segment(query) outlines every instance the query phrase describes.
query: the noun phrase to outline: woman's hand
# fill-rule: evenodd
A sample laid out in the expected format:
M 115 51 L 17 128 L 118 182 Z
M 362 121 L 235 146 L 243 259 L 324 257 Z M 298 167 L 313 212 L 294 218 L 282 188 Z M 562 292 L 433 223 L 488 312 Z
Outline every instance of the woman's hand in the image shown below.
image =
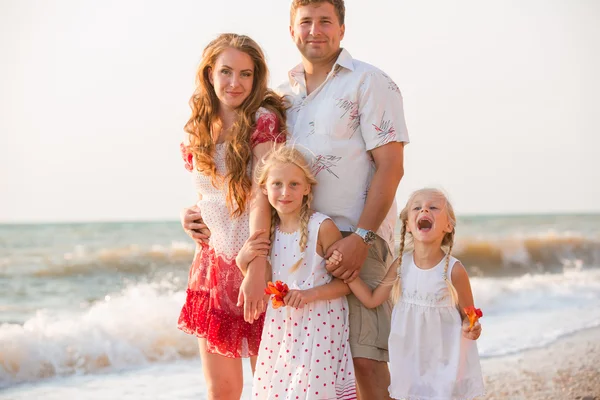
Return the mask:
M 182 226 L 187 235 L 191 237 L 198 245 L 208 244 L 211 234 L 209 229 L 204 223 L 199 207 L 195 205 L 195 206 L 188 208 L 184 208 L 180 214 L 180 218 Z
M 266 258 L 258 258 L 254 259 L 248 267 L 248 272 L 242 282 L 239 292 L 237 305 L 244 308 L 244 318 L 247 323 L 252 323 L 259 318 L 264 311 L 266 306 L 265 301 L 265 290 L 266 285 L 265 278 L 268 267 L 268 262 Z
M 266 232 L 263 230 L 257 230 L 254 234 L 249 237 L 236 257 L 236 263 L 244 275 L 246 274 L 248 264 L 257 257 L 268 257 L 270 246 L 270 240 L 267 238 L 260 238 L 259 236 Z

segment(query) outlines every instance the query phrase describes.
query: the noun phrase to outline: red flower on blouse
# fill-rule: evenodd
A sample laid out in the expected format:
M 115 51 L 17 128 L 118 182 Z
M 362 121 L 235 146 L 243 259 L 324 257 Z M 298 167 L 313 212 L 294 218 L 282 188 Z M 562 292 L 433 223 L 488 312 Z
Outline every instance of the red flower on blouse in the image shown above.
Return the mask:
M 274 308 L 276 309 L 284 305 L 284 297 L 288 294 L 289 290 L 288 285 L 278 280 L 274 283 L 269 281 L 265 290 L 265 294 L 271 294 L 273 295 L 271 299 Z
M 180 145 L 181 154 L 183 159 L 185 163 L 185 167 L 188 171 L 192 172 L 194 168 L 193 165 L 193 154 L 189 151 L 187 146 L 185 146 L 183 142 Z

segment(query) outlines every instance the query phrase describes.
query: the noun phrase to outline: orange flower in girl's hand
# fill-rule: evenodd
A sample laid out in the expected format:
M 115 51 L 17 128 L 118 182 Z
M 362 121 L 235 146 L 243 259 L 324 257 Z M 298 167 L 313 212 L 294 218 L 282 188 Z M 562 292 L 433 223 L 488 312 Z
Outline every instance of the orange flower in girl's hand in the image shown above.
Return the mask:
M 284 305 L 284 297 L 288 294 L 289 290 L 288 285 L 278 280 L 274 283 L 269 281 L 265 290 L 265 294 L 273 295 L 271 299 L 273 307 L 276 309 Z
M 470 322 L 469 328 L 472 328 L 477 320 L 483 316 L 482 310 L 474 307 L 474 306 L 470 306 L 463 309 L 468 318 Z

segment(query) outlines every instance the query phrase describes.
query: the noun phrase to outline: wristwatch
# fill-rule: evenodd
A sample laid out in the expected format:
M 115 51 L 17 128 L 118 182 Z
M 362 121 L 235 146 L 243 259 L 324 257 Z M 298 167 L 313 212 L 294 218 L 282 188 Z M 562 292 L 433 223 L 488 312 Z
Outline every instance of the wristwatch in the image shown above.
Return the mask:
M 374 232 L 366 229 L 360 228 L 358 228 L 353 232 L 362 238 L 365 244 L 370 245 L 375 241 L 376 235 Z

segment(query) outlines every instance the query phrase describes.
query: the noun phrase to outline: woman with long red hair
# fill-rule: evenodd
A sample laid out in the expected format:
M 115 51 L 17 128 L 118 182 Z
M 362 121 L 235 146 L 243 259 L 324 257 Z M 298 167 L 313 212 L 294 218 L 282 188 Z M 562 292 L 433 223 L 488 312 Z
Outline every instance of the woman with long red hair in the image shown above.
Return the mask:
M 257 252 L 266 256 L 268 249 L 268 230 L 270 226 L 270 207 L 267 199 L 252 181 L 253 171 L 267 152 L 284 141 L 285 111 L 281 98 L 267 88 L 268 72 L 263 52 L 257 44 L 247 36 L 235 34 L 221 34 L 205 48 L 196 78 L 196 89 L 190 100 L 192 114 L 185 127 L 187 137 L 181 148 L 187 169 L 193 173 L 202 222 L 210 231 L 210 238 L 199 242 L 190 271 L 186 301 L 181 312 L 178 327 L 185 332 L 197 336 L 209 398 L 240 399 L 243 383 L 241 358 L 250 357 L 253 370 L 262 331 L 264 314 L 249 324 L 263 308 L 262 298 L 265 282 L 255 278 L 266 274 L 249 274 L 245 279 L 235 262 L 236 255 L 252 232 L 259 236 L 261 230 L 265 230 L 263 249 Z M 266 257 L 257 257 L 249 268 L 267 270 Z

